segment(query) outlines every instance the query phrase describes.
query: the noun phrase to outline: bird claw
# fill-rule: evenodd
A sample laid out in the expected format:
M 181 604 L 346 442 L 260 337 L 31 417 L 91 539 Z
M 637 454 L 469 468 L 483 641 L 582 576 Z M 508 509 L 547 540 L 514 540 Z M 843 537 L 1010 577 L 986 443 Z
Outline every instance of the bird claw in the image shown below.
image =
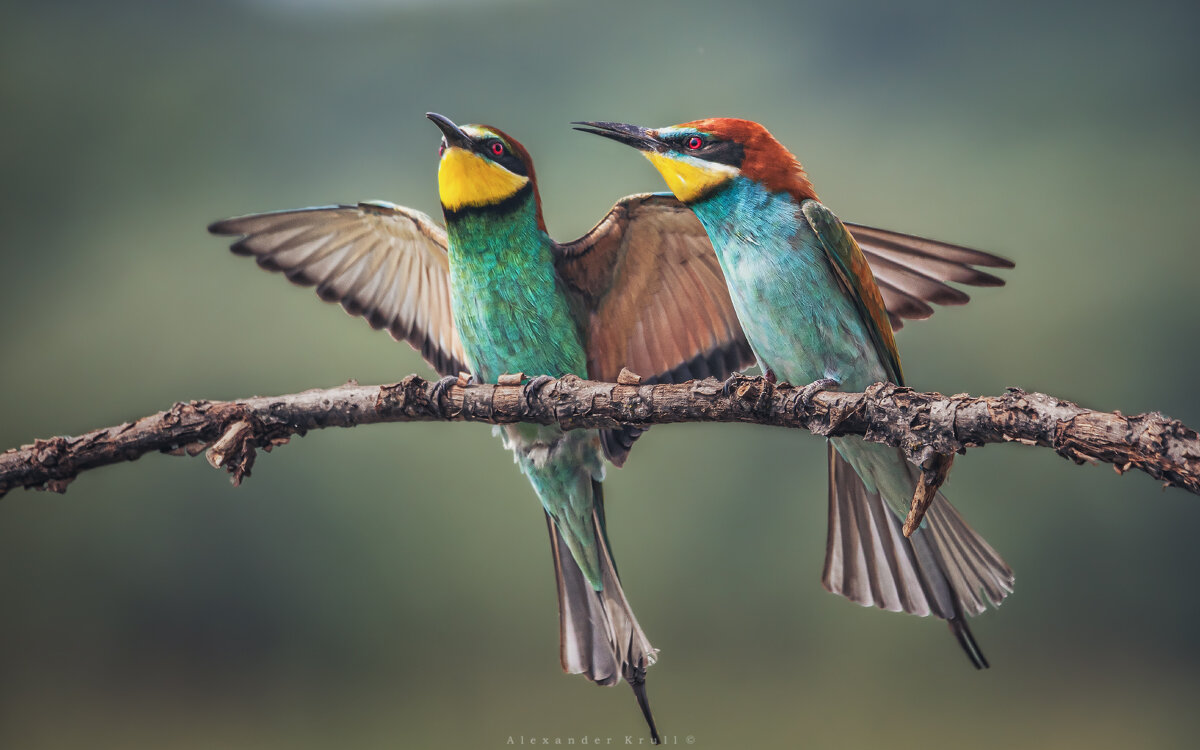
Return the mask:
M 806 408 L 811 408 L 813 398 L 819 393 L 823 391 L 836 389 L 839 385 L 839 382 L 831 378 L 823 378 L 800 388 L 799 391 L 797 401 Z
M 548 383 L 552 382 L 556 379 L 547 375 L 540 375 L 531 379 L 524 387 L 522 392 L 525 403 L 527 409 L 532 410 L 540 392 Z
M 748 380 L 754 380 L 755 376 L 744 373 L 736 372 L 732 372 L 730 375 L 722 384 L 721 392 L 724 397 L 730 397 L 734 396 L 736 392 L 735 388 L 741 381 Z M 763 389 L 763 393 L 770 392 L 770 386 L 774 386 L 777 382 L 777 377 L 771 369 L 763 367 L 762 379 L 768 384 L 768 387 Z
M 722 396 L 727 398 L 732 396 L 739 381 L 746 378 L 751 377 L 743 373 L 737 372 L 732 372 L 723 382 L 721 388 Z
M 446 406 L 446 399 L 448 395 L 449 388 L 459 383 L 461 377 L 457 375 L 450 375 L 441 378 L 431 386 L 429 394 L 430 400 L 438 406 L 439 410 L 444 410 Z

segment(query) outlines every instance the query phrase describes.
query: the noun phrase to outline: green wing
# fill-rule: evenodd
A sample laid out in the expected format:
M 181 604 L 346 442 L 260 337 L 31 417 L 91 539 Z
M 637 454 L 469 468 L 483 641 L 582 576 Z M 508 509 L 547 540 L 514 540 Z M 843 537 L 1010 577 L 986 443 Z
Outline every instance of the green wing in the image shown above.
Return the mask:
M 886 306 L 869 264 L 858 244 L 837 216 L 822 204 L 814 200 L 805 200 L 801 206 L 801 210 L 811 228 L 816 235 L 847 293 L 853 298 L 893 382 L 903 385 L 903 375 L 898 351 Z

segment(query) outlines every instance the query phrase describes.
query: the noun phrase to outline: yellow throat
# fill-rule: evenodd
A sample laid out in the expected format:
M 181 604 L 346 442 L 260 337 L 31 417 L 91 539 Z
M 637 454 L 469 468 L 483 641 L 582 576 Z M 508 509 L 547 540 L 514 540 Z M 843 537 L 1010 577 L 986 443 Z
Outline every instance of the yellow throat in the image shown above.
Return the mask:
M 529 178 L 515 174 L 482 156 L 460 148 L 448 148 L 441 158 L 438 171 L 438 184 L 441 203 L 445 209 L 453 211 L 468 207 L 478 207 L 496 204 L 512 196 L 529 182 Z
M 712 189 L 731 179 L 738 173 L 737 169 L 728 165 L 708 163 L 684 156 L 678 157 L 651 151 L 643 151 L 644 156 L 659 170 L 671 191 L 682 201 L 686 203 L 697 199 Z

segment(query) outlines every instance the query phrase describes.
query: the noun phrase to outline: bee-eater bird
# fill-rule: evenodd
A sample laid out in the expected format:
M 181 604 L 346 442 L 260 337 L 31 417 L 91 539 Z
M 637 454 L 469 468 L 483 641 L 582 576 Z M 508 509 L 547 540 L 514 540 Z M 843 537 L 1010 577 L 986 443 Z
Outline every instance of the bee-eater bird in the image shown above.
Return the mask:
M 888 255 L 889 263 L 869 263 L 855 236 L 867 247 L 891 249 L 873 230 L 850 229 L 820 202 L 800 162 L 762 126 L 752 121 L 718 118 L 653 129 L 618 123 L 580 122 L 577 129 L 610 138 L 640 150 L 659 171 L 676 197 L 695 212 L 714 246 L 737 316 L 765 377 L 800 384 L 821 381 L 822 386 L 859 391 L 876 382 L 904 383 L 891 320 L 904 304 L 888 304 L 900 278 L 905 291 L 929 299 L 945 293 L 944 280 L 970 281 L 979 272 L 968 265 L 1012 267 L 1007 260 L 963 248 L 945 249 L 933 258 L 917 246 L 903 258 Z M 1013 573 L 1000 557 L 962 518 L 939 492 L 920 529 L 907 539 L 901 531 L 918 475 L 899 449 L 850 437 L 830 439 L 829 525 L 823 582 L 826 588 L 863 605 L 943 618 L 977 669 L 988 666 L 963 617 L 983 612 L 986 600 L 997 606 L 1013 588 Z
M 302 285 L 315 285 L 319 295 L 415 347 L 439 374 L 451 377 L 464 370 L 481 382 L 493 382 L 501 373 L 573 374 L 612 382 L 624 366 L 656 383 L 724 375 L 754 363 L 706 233 L 691 211 L 670 195 L 634 195 L 621 199 L 593 229 L 574 242 L 559 245 L 546 234 L 532 160 L 519 142 L 495 128 L 479 125 L 458 126 L 438 114 L 427 115 L 444 134 L 439 151 L 438 188 L 446 229 L 419 211 L 380 201 L 256 214 L 215 222 L 210 232 L 241 237 L 231 249 Z M 654 735 L 644 688 L 645 670 L 656 656 L 623 594 L 606 533 L 602 494 L 603 456 L 620 467 L 641 429 L 563 431 L 554 426 L 508 425 L 500 433 L 542 501 L 551 540 L 560 614 L 560 658 L 563 669 L 608 686 L 623 678 L 631 684 Z M 869 260 L 898 268 L 910 256 L 942 258 L 931 277 L 987 285 L 1003 282 L 971 267 L 977 256 L 960 256 L 956 247 L 864 227 L 876 239 Z M 922 276 L 919 284 L 898 276 L 889 314 L 919 319 L 933 313 L 927 302 L 962 303 L 967 296 Z

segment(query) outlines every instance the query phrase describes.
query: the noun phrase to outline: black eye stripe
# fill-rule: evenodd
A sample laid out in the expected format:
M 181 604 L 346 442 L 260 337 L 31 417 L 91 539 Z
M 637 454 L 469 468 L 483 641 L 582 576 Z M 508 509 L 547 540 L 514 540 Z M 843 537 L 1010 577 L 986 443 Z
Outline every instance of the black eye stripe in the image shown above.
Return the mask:
M 528 177 L 528 172 L 524 163 L 507 143 L 496 137 L 492 136 L 476 141 L 474 148 L 474 152 L 504 167 L 515 174 Z M 498 156 L 492 151 L 493 144 L 499 143 L 503 148 L 503 153 Z
M 683 134 L 673 139 L 677 144 L 677 150 L 684 154 L 693 156 L 711 162 L 724 164 L 740 168 L 744 159 L 744 150 L 741 144 L 736 142 L 717 140 L 710 136 L 697 136 L 693 134 Z M 693 137 L 698 137 L 702 140 L 699 148 L 690 148 L 688 143 Z

